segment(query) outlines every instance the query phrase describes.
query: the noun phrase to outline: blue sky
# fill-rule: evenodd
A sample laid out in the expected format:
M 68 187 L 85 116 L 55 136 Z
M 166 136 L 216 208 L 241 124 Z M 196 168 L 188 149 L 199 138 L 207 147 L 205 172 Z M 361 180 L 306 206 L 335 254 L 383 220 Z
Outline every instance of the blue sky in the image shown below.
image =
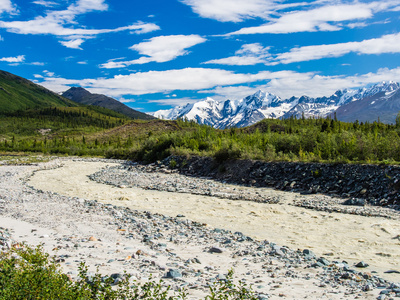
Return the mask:
M 328 96 L 342 88 L 353 88 L 387 80 L 400 81 L 400 0 L 354 1 L 305 0 L 301 1 L 267 0 L 131 0 L 127 1 L 109 0 L 0 0 L 0 69 L 22 76 L 57 92 L 65 91 L 71 86 L 81 86 L 94 93 L 106 94 L 119 100 L 131 107 L 147 113 L 211 97 L 217 100 L 239 99 L 261 89 L 285 98 L 292 96 Z

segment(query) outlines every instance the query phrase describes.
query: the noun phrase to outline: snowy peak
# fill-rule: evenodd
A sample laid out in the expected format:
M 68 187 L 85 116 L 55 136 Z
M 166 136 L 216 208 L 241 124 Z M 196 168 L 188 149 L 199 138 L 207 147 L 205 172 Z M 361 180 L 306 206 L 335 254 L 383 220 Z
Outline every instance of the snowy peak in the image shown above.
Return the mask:
M 373 96 L 379 93 L 385 92 L 386 93 L 390 93 L 394 91 L 399 89 L 399 83 L 393 82 L 394 81 L 390 81 L 386 82 L 384 81 L 380 83 L 378 83 L 374 85 L 368 89 L 366 89 L 363 95 L 365 97 Z
M 257 92 L 242 99 L 234 101 L 228 99 L 220 102 L 210 98 L 191 104 L 184 106 L 179 106 L 169 110 L 161 110 L 154 113 L 154 116 L 164 119 L 170 119 L 185 118 L 196 121 L 200 124 L 205 124 L 213 126 L 217 128 L 238 127 L 248 126 L 265 118 L 271 116 L 266 116 L 263 112 L 264 108 L 271 106 L 272 103 L 277 103 L 281 101 L 280 98 L 275 95 L 259 90 Z
M 381 114 L 386 116 L 385 119 L 388 123 L 393 122 L 397 113 L 400 109 L 400 84 L 393 81 L 386 81 L 358 89 L 340 89 L 330 96 L 314 98 L 305 95 L 300 97 L 292 97 L 288 99 L 283 99 L 271 93 L 260 90 L 253 94 L 238 100 L 233 100 L 217 101 L 211 98 L 183 106 L 179 106 L 169 110 L 158 111 L 153 115 L 159 118 L 169 119 L 186 118 L 190 120 L 194 120 L 201 124 L 205 124 L 210 125 L 216 128 L 245 127 L 255 123 L 265 118 L 269 118 L 310 117 L 324 117 L 332 115 L 337 111 L 346 114 L 341 107 L 348 107 L 347 112 L 351 111 L 354 115 L 350 116 L 346 115 L 346 120 L 350 120 L 352 116 L 359 116 L 355 113 L 362 103 L 363 109 L 372 110 L 366 114 L 370 120 L 373 114 L 377 115 Z M 399 103 L 399 108 L 397 111 L 397 105 L 397 100 Z M 369 99 L 368 106 L 366 103 L 366 99 Z

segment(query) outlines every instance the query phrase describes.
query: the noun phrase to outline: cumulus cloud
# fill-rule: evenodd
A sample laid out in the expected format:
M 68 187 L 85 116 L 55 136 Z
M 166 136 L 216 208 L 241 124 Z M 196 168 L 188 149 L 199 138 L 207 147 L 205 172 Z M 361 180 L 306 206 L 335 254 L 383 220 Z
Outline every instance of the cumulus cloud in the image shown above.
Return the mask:
M 82 49 L 80 46 L 84 41 L 84 40 L 80 38 L 78 39 L 74 39 L 67 41 L 60 41 L 61 44 L 68 48 L 77 49 L 83 50 Z
M 183 3 L 191 7 L 194 12 L 205 18 L 209 18 L 224 22 L 239 22 L 252 17 L 264 17 L 274 4 L 277 1 L 269 0 L 245 0 L 247 1 L 239 0 L 179 0 Z
M 342 56 L 351 52 L 359 54 L 372 54 L 395 53 L 400 53 L 400 33 L 395 34 L 385 35 L 379 38 L 370 39 L 359 42 L 353 42 L 333 44 L 323 45 L 318 45 L 306 46 L 292 49 L 288 52 L 277 55 L 274 59 L 275 62 L 271 62 L 271 64 L 276 64 L 280 63 L 284 64 L 321 59 L 321 58 L 336 57 Z
M 40 84 L 56 92 L 63 92 L 73 85 L 79 85 L 95 93 L 105 94 L 114 97 L 120 97 L 132 95 L 140 95 L 170 92 L 177 90 L 184 90 L 197 91 L 201 93 L 215 93 L 217 97 L 224 98 L 237 99 L 251 93 L 249 86 L 271 92 L 283 98 L 305 95 L 315 97 L 331 95 L 338 89 L 360 87 L 372 83 L 391 80 L 400 81 L 400 67 L 393 69 L 384 68 L 372 73 L 349 76 L 323 76 L 314 72 L 303 73 L 287 70 L 274 72 L 268 71 L 263 71 L 256 73 L 240 73 L 219 69 L 197 68 L 190 68 L 161 71 L 138 72 L 127 75 L 119 75 L 109 78 L 98 78 L 77 80 L 58 77 L 49 72 L 45 72 Z
M 327 31 L 336 31 L 341 30 L 345 26 L 342 22 L 357 20 L 357 21 L 371 18 L 375 13 L 387 10 L 392 10 L 398 3 L 398 1 L 382 1 L 380 2 L 362 3 L 356 2 L 349 4 L 327 5 L 307 10 L 300 10 L 282 14 L 278 18 L 272 19 L 266 24 L 259 26 L 243 28 L 237 31 L 227 34 L 228 35 L 255 34 L 263 34 L 267 33 L 274 34 L 278 34 L 302 32 Z
M 141 43 L 132 46 L 131 49 L 136 51 L 143 56 L 136 60 L 124 61 L 110 60 L 106 63 L 99 66 L 102 68 L 123 68 L 135 64 L 143 64 L 153 62 L 161 63 L 173 60 L 179 56 L 185 55 L 189 53 L 186 49 L 206 41 L 207 40 L 198 35 L 172 35 L 168 36 L 158 36 Z
M 251 44 L 246 44 L 242 46 L 239 50 L 235 52 L 235 56 L 220 59 L 216 59 L 205 62 L 205 64 L 211 64 L 232 65 L 253 65 L 261 63 L 266 63 L 268 62 L 267 58 L 271 56 L 268 51 L 269 51 L 270 47 L 264 47 L 259 43 L 253 43 Z
M 11 13 L 15 13 L 16 11 L 16 7 L 12 4 L 11 0 L 0 0 L 0 14 L 4 12 Z
M 214 88 L 199 91 L 199 93 L 214 94 L 213 98 L 217 100 L 235 99 L 239 99 L 255 92 L 259 89 L 270 92 L 282 98 L 289 98 L 293 96 L 299 97 L 303 95 L 314 97 L 319 97 L 332 95 L 337 90 L 345 88 L 358 88 L 373 83 L 392 80 L 396 81 L 400 81 L 400 67 L 393 69 L 382 68 L 374 72 L 359 75 L 345 76 L 323 76 L 313 72 L 300 73 L 293 71 L 263 72 L 259 74 L 268 83 L 250 85 L 223 86 L 218 86 Z
M 323 76 L 313 73 L 301 73 L 291 72 L 271 79 L 266 85 L 261 87 L 281 97 L 286 98 L 293 96 L 298 96 L 307 95 L 313 97 L 318 97 L 330 95 L 339 89 L 348 88 L 358 88 L 368 84 L 391 80 L 400 81 L 400 66 L 399 68 L 391 69 L 384 68 L 380 69 L 376 72 L 372 72 L 364 74 L 348 76 Z
M 252 82 L 263 79 L 263 74 L 253 74 L 237 73 L 230 71 L 218 69 L 198 68 L 186 68 L 184 69 L 177 69 L 162 71 L 139 72 L 126 75 L 118 75 L 111 78 L 84 79 L 82 80 L 66 79 L 47 75 L 41 84 L 52 90 L 59 92 L 67 90 L 70 85 L 78 85 L 90 89 L 92 92 L 104 94 L 115 97 L 119 97 L 125 95 L 140 95 L 156 93 L 170 92 L 176 90 L 197 90 L 206 89 L 221 85 L 231 85 Z
M 67 37 L 71 41 L 61 43 L 66 46 L 77 44 L 79 39 L 83 40 L 100 34 L 124 31 L 129 31 L 136 34 L 142 34 L 161 29 L 156 24 L 139 22 L 131 25 L 112 29 L 87 29 L 81 26 L 80 27 L 75 18 L 79 15 L 94 11 L 106 11 L 108 7 L 104 0 L 78 0 L 78 1 L 68 6 L 67 10 L 47 11 L 45 16 L 38 16 L 32 20 L 24 21 L 0 21 L 0 28 L 5 28 L 7 31 L 18 34 L 27 34 L 40 35 L 45 34 L 54 35 L 58 37 Z
M 13 63 L 20 63 L 25 61 L 25 55 L 18 55 L 20 56 L 12 57 L 6 57 L 0 58 L 0 61 L 4 62 Z

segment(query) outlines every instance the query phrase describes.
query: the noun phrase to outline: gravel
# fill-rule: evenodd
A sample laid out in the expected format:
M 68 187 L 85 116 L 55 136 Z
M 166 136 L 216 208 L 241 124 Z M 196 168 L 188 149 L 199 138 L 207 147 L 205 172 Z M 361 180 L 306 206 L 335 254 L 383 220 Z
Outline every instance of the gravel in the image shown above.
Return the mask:
M 310 251 L 293 250 L 265 240 L 258 241 L 240 233 L 207 226 L 187 219 L 183 216 L 173 217 L 109 205 L 74 197 L 66 197 L 55 193 L 38 191 L 26 184 L 27 180 L 35 171 L 50 168 L 56 168 L 62 164 L 62 160 L 57 159 L 47 163 L 41 163 L 36 166 L 0 166 L 0 216 L 5 219 L 9 218 L 31 224 L 30 234 L 18 236 L 4 226 L 0 230 L 0 247 L 4 252 L 17 240 L 29 239 L 31 235 L 46 245 L 46 249 L 56 256 L 63 268 L 74 279 L 80 262 L 88 262 L 92 273 L 97 269 L 114 276 L 117 281 L 125 271 L 138 280 L 147 280 L 150 276 L 166 280 L 164 284 L 170 285 L 174 291 L 183 287 L 188 288 L 191 299 L 198 299 L 206 294 L 210 283 L 225 278 L 229 268 L 236 269 L 235 277 L 253 286 L 260 299 L 272 299 L 280 297 L 296 298 L 300 294 L 318 298 L 347 299 L 378 299 L 380 291 L 384 290 L 387 297 L 399 295 L 399 285 L 392 283 L 339 261 L 331 261 L 323 257 L 318 257 Z M 109 184 L 124 186 L 136 185 L 144 188 L 196 193 L 261 202 L 277 202 L 277 199 L 265 199 L 255 190 L 249 194 L 238 187 L 228 186 L 206 178 L 196 178 L 184 179 L 178 174 L 165 168 L 161 171 L 148 166 L 126 164 L 121 167 L 110 168 L 93 175 L 92 179 Z M 327 202 L 319 205 L 334 208 L 338 203 L 329 203 L 327 196 Z M 128 177 L 120 175 L 127 168 L 130 172 Z M 292 287 L 297 285 L 302 294 Z M 372 215 L 377 212 L 372 209 L 368 212 Z M 389 217 L 391 213 L 378 213 Z M 292 204 L 306 206 L 303 202 Z M 342 207 L 344 211 L 350 208 Z

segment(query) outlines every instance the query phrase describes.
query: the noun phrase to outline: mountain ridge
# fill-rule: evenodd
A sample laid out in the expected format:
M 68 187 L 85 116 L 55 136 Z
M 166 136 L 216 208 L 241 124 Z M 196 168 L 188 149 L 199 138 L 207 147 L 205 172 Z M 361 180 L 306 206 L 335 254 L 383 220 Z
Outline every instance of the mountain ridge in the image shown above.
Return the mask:
M 400 83 L 389 81 L 375 84 L 357 89 L 342 89 L 329 96 L 315 98 L 306 96 L 283 99 L 271 93 L 260 90 L 253 94 L 238 100 L 217 101 L 211 98 L 183 106 L 178 106 L 168 110 L 160 110 L 152 114 L 158 118 L 169 119 L 186 118 L 190 120 L 194 120 L 201 124 L 210 125 L 220 129 L 232 127 L 246 127 L 266 118 L 319 117 L 336 116 L 339 120 L 351 122 L 356 120 L 363 121 L 381 121 L 387 123 L 394 123 L 400 107 Z
M 101 94 L 93 94 L 81 87 L 72 87 L 66 91 L 62 93 L 62 96 L 66 98 L 81 104 L 88 105 L 98 106 L 110 109 L 126 116 L 132 119 L 136 119 L 149 120 L 155 119 L 155 117 L 135 110 L 129 107 L 115 99 Z

